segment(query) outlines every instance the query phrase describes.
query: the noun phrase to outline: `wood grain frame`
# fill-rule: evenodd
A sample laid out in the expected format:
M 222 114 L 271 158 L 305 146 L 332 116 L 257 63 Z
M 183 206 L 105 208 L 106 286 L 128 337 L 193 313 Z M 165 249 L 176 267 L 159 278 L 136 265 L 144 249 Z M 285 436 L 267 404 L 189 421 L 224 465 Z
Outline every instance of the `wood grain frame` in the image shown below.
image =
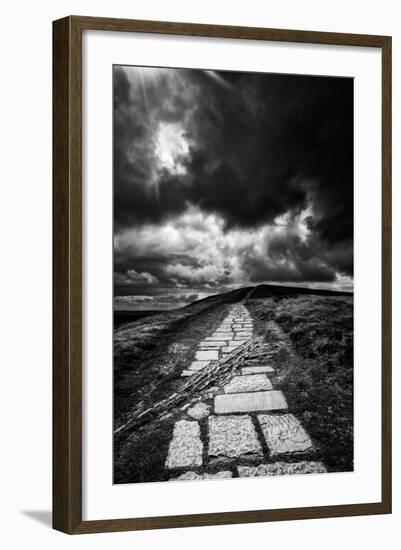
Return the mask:
M 53 528 L 71 534 L 276 521 L 391 513 L 391 37 L 384 36 L 241 27 L 70 16 L 53 22 L 53 463 Z M 358 504 L 200 514 L 190 515 L 82 521 L 82 319 L 81 300 L 82 296 L 81 197 L 81 77 L 82 31 L 87 29 L 96 30 L 227 38 L 379 48 L 382 55 L 382 493 L 380 502 Z

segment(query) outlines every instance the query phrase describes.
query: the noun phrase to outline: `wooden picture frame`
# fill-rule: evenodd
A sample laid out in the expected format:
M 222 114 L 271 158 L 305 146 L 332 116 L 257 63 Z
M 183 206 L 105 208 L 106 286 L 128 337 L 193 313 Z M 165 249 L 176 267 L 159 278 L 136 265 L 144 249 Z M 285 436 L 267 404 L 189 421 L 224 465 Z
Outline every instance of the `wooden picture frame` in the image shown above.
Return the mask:
M 391 37 L 381 36 L 195 24 L 71 16 L 53 22 L 53 373 L 53 528 L 71 534 L 275 521 L 391 513 Z M 298 508 L 198 514 L 190 515 L 82 521 L 82 251 L 81 152 L 82 100 L 81 94 L 82 48 L 81 38 L 83 30 L 122 31 L 126 32 L 225 38 L 378 48 L 382 57 L 382 450 L 382 496 L 379 502 Z

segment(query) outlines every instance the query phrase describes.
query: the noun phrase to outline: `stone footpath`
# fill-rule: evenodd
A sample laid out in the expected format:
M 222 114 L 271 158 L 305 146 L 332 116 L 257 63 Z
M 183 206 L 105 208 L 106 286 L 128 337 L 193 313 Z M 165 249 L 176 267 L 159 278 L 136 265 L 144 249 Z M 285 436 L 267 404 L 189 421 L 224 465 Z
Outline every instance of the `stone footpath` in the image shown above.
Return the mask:
M 287 402 L 282 392 L 274 388 L 275 370 L 267 363 L 275 350 L 267 350 L 254 360 L 248 359 L 213 396 L 205 395 L 203 400 L 190 407 L 184 407 L 186 417 L 176 421 L 165 465 L 172 475 L 171 480 L 190 480 L 239 477 L 253 477 L 327 472 L 324 463 L 312 459 L 316 453 L 313 442 L 296 417 L 287 412 Z M 232 306 L 229 314 L 214 333 L 200 343 L 193 363 L 181 375 L 191 376 L 211 363 L 230 353 L 253 336 L 253 323 L 247 308 L 241 303 Z
M 191 376 L 211 363 L 216 361 L 230 353 L 245 341 L 252 337 L 253 329 L 253 323 L 248 311 L 243 305 L 234 305 L 231 309 L 230 313 L 223 321 L 215 332 L 211 336 L 206 338 L 200 343 L 195 355 L 195 359 L 188 368 L 182 372 L 181 376 Z

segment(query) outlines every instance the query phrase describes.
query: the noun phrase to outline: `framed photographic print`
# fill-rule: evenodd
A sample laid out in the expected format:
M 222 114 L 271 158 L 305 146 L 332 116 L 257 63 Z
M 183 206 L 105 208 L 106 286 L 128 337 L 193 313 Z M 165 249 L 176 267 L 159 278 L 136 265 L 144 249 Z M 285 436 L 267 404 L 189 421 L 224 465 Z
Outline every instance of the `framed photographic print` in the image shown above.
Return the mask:
M 381 36 L 96 18 L 72 16 L 53 22 L 54 335 L 53 436 L 53 527 L 69 534 L 391 513 L 391 37 Z

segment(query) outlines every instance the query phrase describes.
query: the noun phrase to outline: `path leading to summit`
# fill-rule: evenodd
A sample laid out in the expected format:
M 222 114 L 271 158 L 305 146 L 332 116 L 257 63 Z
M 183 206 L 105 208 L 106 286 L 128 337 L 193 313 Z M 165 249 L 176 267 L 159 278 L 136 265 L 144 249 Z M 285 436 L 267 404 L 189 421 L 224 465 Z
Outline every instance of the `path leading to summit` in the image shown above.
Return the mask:
M 194 404 L 182 407 L 182 416 L 175 423 L 164 467 L 170 472 L 170 480 L 268 476 L 327 472 L 324 464 L 316 458 L 316 446 L 296 417 L 289 412 L 285 395 L 275 387 L 276 372 L 269 363 L 269 358 L 278 350 L 267 344 L 257 344 L 252 354 L 233 367 L 232 375 L 212 392 L 208 391 Z M 189 377 L 235 352 L 241 345 L 253 339 L 253 321 L 244 303 L 232 305 L 229 313 L 217 330 L 200 343 L 192 363 L 182 372 L 182 376 Z
M 202 370 L 212 362 L 217 360 L 230 353 L 251 337 L 253 332 L 253 323 L 248 311 L 243 305 L 239 304 L 231 307 L 230 313 L 223 321 L 215 332 L 210 336 L 205 338 L 199 345 L 195 355 L 195 359 L 188 368 L 182 372 L 181 376 L 191 376 L 196 372 Z

